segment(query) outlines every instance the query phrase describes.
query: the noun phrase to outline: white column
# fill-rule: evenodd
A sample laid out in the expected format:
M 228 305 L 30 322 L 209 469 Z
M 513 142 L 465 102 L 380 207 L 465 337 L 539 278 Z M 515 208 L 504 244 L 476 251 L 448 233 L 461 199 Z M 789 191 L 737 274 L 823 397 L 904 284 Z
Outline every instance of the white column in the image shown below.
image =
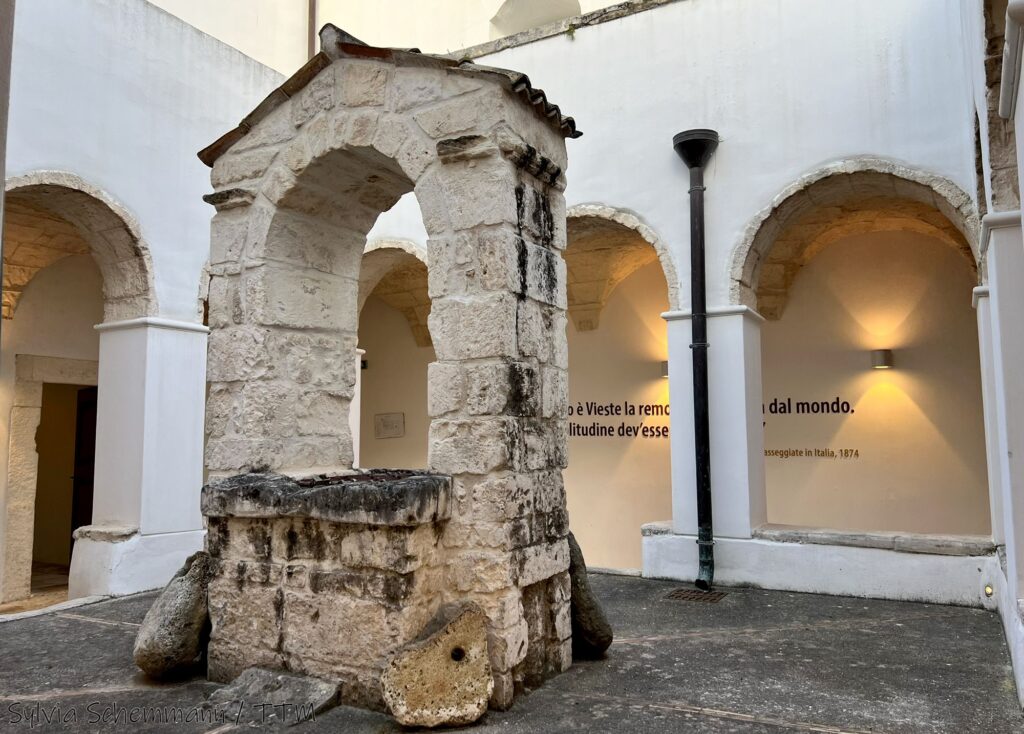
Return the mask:
M 362 361 L 366 353 L 364 349 L 356 348 L 356 377 L 353 395 L 350 405 L 349 426 L 352 440 L 353 460 L 352 467 L 356 468 L 360 467 L 360 446 L 361 424 L 361 383 Z
M 994 543 L 1000 545 L 1005 543 L 1003 524 L 1002 477 L 1000 466 L 999 415 L 1000 411 L 996 395 L 995 372 L 992 338 L 992 318 L 990 300 L 990 290 L 988 286 L 980 286 L 973 289 L 972 302 L 977 314 L 983 406 L 991 525 L 991 531 Z
M 760 325 L 763 320 L 756 312 L 744 306 L 710 308 L 708 314 L 711 477 L 714 533 L 716 537 L 750 538 L 753 529 L 766 522 L 761 369 Z M 690 313 L 669 312 L 662 315 L 667 320 L 671 417 L 671 455 L 673 512 L 672 531 L 677 534 L 696 535 L 697 529 L 693 410 L 693 396 Z
M 72 560 L 70 586 L 70 597 L 131 593 L 164 585 L 189 554 L 202 547 L 204 530 L 198 501 L 203 478 L 203 461 L 207 326 L 158 318 L 141 318 L 98 325 L 100 341 L 93 524 L 77 531 Z
M 995 407 L 997 467 L 1002 519 L 1000 523 L 1006 548 L 1008 582 L 1012 599 L 1019 599 L 1024 568 L 1024 504 L 1024 368 L 1024 329 L 1021 325 L 1024 311 L 1024 247 L 1022 243 L 1019 213 L 1001 214 L 985 217 L 987 241 L 986 261 L 989 278 L 989 305 L 990 319 L 992 390 L 991 402 Z

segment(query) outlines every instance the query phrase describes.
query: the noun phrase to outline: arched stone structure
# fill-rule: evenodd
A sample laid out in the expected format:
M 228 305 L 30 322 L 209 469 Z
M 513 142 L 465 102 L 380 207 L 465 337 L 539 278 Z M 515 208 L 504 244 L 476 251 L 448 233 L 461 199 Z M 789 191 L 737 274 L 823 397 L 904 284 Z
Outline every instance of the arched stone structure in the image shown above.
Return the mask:
M 567 214 L 567 248 L 564 254 L 567 266 L 568 311 L 578 331 L 586 331 L 598 328 L 601 311 L 615 287 L 635 271 L 656 259 L 660 262 L 668 287 L 670 310 L 679 310 L 678 279 L 673 259 L 661 238 L 632 212 L 601 205 L 585 204 L 571 207 Z
M 776 196 L 770 206 L 758 214 L 748 226 L 732 257 L 730 302 L 749 306 L 768 319 L 779 319 L 785 306 L 787 291 L 800 268 L 812 257 L 831 242 L 850 235 L 882 231 L 912 231 L 935 237 L 960 250 L 977 270 L 979 257 L 977 240 L 979 219 L 973 202 L 968 195 L 947 179 L 883 159 L 861 158 L 834 163 L 803 177 Z
M 6 223 L 4 257 L 3 316 L 9 319 L 13 314 L 20 292 L 38 270 L 70 254 L 92 253 L 103 276 L 104 300 L 104 320 L 108 322 L 157 314 L 151 257 L 136 222 L 127 210 L 106 193 L 73 174 L 57 171 L 39 171 L 7 179 L 5 189 Z
M 322 51 L 228 134 L 199 154 L 212 168 L 216 214 L 212 224 L 207 468 L 213 477 L 267 470 L 294 476 L 351 471 L 352 452 L 347 419 L 353 390 L 360 273 L 366 235 L 378 215 L 414 190 L 429 237 L 430 333 L 438 359 L 429 370 L 430 466 L 451 478 L 450 501 L 442 494 L 427 520 L 418 506 L 403 520 L 376 520 L 371 507 L 360 515 L 382 542 L 410 542 L 404 524 L 429 527 L 428 539 L 391 564 L 375 556 L 389 574 L 406 567 L 397 599 L 394 585 L 369 585 L 358 599 L 334 586 L 330 603 L 320 607 L 322 586 L 284 583 L 272 571 L 245 593 L 230 568 L 211 582 L 210 676 L 224 679 L 257 662 L 342 678 L 356 701 L 380 706 L 375 674 L 387 653 L 413 637 L 443 602 L 473 599 L 490 615 L 495 707 L 509 706 L 517 686 L 536 684 L 571 663 L 564 491 L 566 390 L 565 283 L 564 137 L 576 137 L 575 127 L 522 75 L 409 51 L 367 47 L 331 25 L 321 32 Z M 222 560 L 263 551 L 241 528 L 253 516 L 226 509 L 243 476 L 208 486 L 203 503 L 212 527 L 209 548 Z M 332 547 L 340 564 L 352 561 L 351 539 Z M 265 620 L 273 634 L 254 639 L 251 620 Z M 319 608 L 324 622 L 317 628 L 299 609 Z M 301 618 L 306 628 L 297 636 L 287 628 Z M 353 527 L 332 525 L 332 533 L 350 533 Z
M 421 347 L 432 346 L 429 330 L 427 325 L 430 311 L 430 299 L 427 284 L 427 268 L 425 255 L 414 242 L 389 240 L 370 243 L 367 247 L 362 259 L 359 280 L 359 297 L 358 304 L 360 313 L 369 295 L 374 294 L 390 306 L 401 312 L 408 323 L 417 345 Z

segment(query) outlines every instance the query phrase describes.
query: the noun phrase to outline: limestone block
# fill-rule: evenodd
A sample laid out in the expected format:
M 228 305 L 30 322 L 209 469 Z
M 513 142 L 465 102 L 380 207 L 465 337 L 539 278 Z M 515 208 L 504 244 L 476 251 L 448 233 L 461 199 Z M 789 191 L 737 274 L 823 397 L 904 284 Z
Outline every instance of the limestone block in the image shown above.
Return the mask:
M 510 625 L 498 629 L 493 616 L 489 639 L 490 662 L 493 670 L 498 671 L 510 671 L 526 657 L 529 644 L 529 627 L 520 603 L 515 617 Z
M 418 640 L 404 647 L 390 659 L 381 676 L 381 686 L 388 709 L 402 725 L 411 726 L 465 725 L 478 720 L 486 711 L 493 687 L 487 644 L 488 628 L 486 615 L 475 605 L 465 604 L 457 608 L 442 609 L 433 625 L 428 626 Z
M 219 438 L 212 435 L 207 440 L 205 452 L 205 463 L 207 470 L 214 474 L 237 473 L 247 471 L 257 467 L 271 467 L 276 465 L 281 449 L 281 442 L 276 439 L 254 439 L 230 437 Z
M 489 88 L 477 93 L 443 101 L 416 111 L 413 116 L 419 126 L 427 135 L 435 140 L 474 130 L 486 130 L 499 122 L 504 110 L 502 91 L 498 88 Z
M 461 299 L 447 298 L 433 302 L 428 323 L 438 361 L 449 361 L 495 357 L 518 357 L 516 318 L 518 304 L 513 294 L 497 293 L 492 295 Z
M 447 572 L 448 592 L 495 592 L 504 590 L 513 584 L 513 573 L 512 562 L 508 553 L 492 550 L 477 549 L 464 551 L 454 551 L 447 556 Z
M 298 435 L 326 435 L 343 436 L 349 434 L 348 415 L 352 391 L 333 392 L 318 390 L 320 391 L 305 391 L 300 394 L 296 414 Z
M 277 148 L 261 148 L 253 150 L 238 152 L 232 151 L 218 159 L 212 171 L 211 182 L 214 188 L 218 190 L 237 182 L 260 178 L 267 169 L 277 154 Z
M 572 533 L 567 540 L 571 560 L 569 572 L 571 578 L 572 592 L 571 603 L 572 651 L 577 657 L 584 658 L 602 657 L 613 640 L 613 632 L 599 603 L 590 588 L 585 564 L 582 553 Z
M 353 147 L 369 147 L 373 140 L 377 127 L 380 112 L 373 109 L 350 110 L 347 114 L 336 116 L 333 120 L 333 136 L 338 145 L 347 145 Z
M 428 365 L 428 414 L 433 417 L 460 410 L 465 399 L 465 379 L 460 365 L 451 363 L 433 362 Z
M 418 136 L 414 134 L 408 137 L 396 153 L 395 158 L 405 174 L 410 180 L 417 181 L 423 173 L 436 159 L 435 151 L 429 143 Z
M 471 415 L 502 415 L 510 398 L 510 365 L 503 362 L 482 363 L 474 363 L 463 368 L 466 380 L 466 391 L 465 410 Z
M 454 503 L 454 515 L 464 521 L 483 522 L 500 522 L 514 519 L 530 514 L 533 510 L 533 483 L 529 476 L 506 473 L 496 473 L 485 477 L 461 476 L 454 479 L 453 497 Z
M 464 230 L 483 225 L 516 224 L 517 220 L 515 172 L 506 160 L 499 158 L 448 164 L 442 167 L 434 167 L 430 173 L 437 175 L 447 213 L 447 218 L 454 231 Z
M 267 352 L 274 370 L 273 375 L 303 385 L 332 387 L 336 390 L 355 385 L 355 363 L 356 335 L 341 333 L 329 334 L 282 330 L 274 330 L 267 338 Z
M 539 544 L 516 550 L 512 555 L 515 572 L 516 583 L 521 587 L 528 586 L 550 578 L 569 569 L 569 550 L 566 542 L 563 540 L 555 542 Z
M 317 328 L 355 332 L 357 324 L 358 281 L 351 278 L 291 267 L 280 263 L 269 263 L 248 270 L 244 273 L 244 294 L 247 318 L 258 324 L 304 328 Z
M 266 237 L 254 243 L 249 252 L 250 258 L 262 258 L 283 262 L 303 268 L 311 268 L 319 272 L 348 277 L 357 272 L 365 238 L 364 232 L 338 227 L 330 222 L 287 210 L 280 210 L 270 224 Z
M 235 144 L 231 148 L 232 152 L 241 152 L 267 146 L 276 146 L 294 136 L 295 132 L 295 127 L 292 121 L 292 108 L 288 105 L 282 105 L 272 111 Z
M 338 704 L 339 694 L 337 683 L 308 676 L 296 675 L 263 668 L 248 668 L 228 685 L 214 691 L 203 706 L 205 710 L 213 712 L 211 720 L 230 721 L 233 725 L 272 726 L 278 725 L 289 726 L 309 720 Z
M 337 81 L 340 102 L 350 107 L 369 106 L 382 106 L 385 102 L 387 89 L 391 74 L 390 70 L 375 62 L 365 62 L 346 60 L 337 64 Z
M 478 80 L 441 71 L 426 70 L 413 67 L 397 67 L 391 86 L 391 94 L 388 104 L 389 109 L 399 112 L 426 105 L 446 97 L 452 97 L 469 93 L 479 89 L 483 86 Z
M 209 588 L 209 608 L 212 625 L 208 657 L 208 678 L 219 683 L 231 681 L 247 668 L 257 666 L 280 669 L 284 668 L 279 639 L 279 627 L 284 611 L 282 589 L 248 584 L 233 577 L 217 575 L 211 580 Z
M 404 117 L 392 115 L 381 115 L 378 120 L 372 146 L 382 154 L 390 158 L 394 158 L 402 146 L 412 133 L 411 127 Z
M 261 380 L 271 377 L 273 368 L 269 358 L 268 349 L 270 330 L 250 325 L 242 326 L 226 326 L 212 329 L 209 336 L 208 349 L 207 378 L 211 383 L 248 380 Z M 225 279 L 217 278 L 211 283 L 211 296 L 215 287 L 218 294 L 226 293 L 228 286 L 222 285 Z
M 472 420 L 434 420 L 430 427 L 429 463 L 432 469 L 451 474 L 485 474 L 507 466 L 510 458 L 510 437 L 515 431 L 514 420 L 506 418 L 480 418 Z
M 568 375 L 566 371 L 557 367 L 544 367 L 541 372 L 542 377 L 541 386 L 541 417 L 565 419 L 568 414 Z
M 335 68 L 321 72 L 293 96 L 290 103 L 292 111 L 292 122 L 295 127 L 299 127 L 322 111 L 330 109 L 336 103 L 335 96 L 337 84 L 335 76 Z

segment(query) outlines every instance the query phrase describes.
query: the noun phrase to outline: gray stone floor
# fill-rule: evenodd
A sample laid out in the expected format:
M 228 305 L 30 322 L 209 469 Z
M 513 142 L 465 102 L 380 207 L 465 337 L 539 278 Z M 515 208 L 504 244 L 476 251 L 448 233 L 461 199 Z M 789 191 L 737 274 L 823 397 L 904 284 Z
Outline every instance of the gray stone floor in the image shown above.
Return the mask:
M 680 584 L 612 576 L 593 576 L 593 583 L 618 634 L 606 660 L 576 664 L 570 671 L 518 700 L 511 712 L 488 714 L 475 730 L 483 732 L 957 732 L 1024 732 L 999 619 L 982 610 L 733 588 L 716 604 L 667 600 L 666 593 Z M 138 675 L 131 661 L 131 642 L 153 595 L 141 595 L 0 623 L 0 731 L 127 731 L 224 732 L 240 730 L 231 723 L 200 721 L 164 725 L 139 722 L 140 706 L 194 718 L 196 709 L 216 686 L 198 678 L 157 686 Z M 388 732 L 401 730 L 384 716 L 341 706 L 292 731 Z

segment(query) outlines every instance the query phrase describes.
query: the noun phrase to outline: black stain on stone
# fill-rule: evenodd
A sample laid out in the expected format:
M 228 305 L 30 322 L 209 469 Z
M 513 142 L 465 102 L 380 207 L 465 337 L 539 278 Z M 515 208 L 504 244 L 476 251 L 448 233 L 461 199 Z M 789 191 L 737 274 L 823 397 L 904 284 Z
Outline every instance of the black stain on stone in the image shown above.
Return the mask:
M 291 560 L 295 558 L 299 543 L 299 536 L 294 527 L 295 526 L 290 526 L 286 533 L 286 551 L 285 556 L 287 560 Z
M 275 593 L 273 605 L 276 624 L 278 631 L 278 636 L 276 646 L 276 652 L 283 652 L 284 634 L 284 593 L 283 589 L 278 588 Z
M 207 523 L 207 552 L 213 557 L 220 557 L 230 541 L 229 526 L 227 518 L 219 517 L 209 517 Z
M 534 369 L 517 362 L 512 362 L 508 365 L 509 391 L 509 396 L 507 404 L 509 414 L 516 416 L 535 416 L 537 403 L 536 396 L 537 392 L 536 373 Z
M 235 573 L 235 579 L 237 588 L 240 592 L 244 589 L 246 576 L 247 565 L 244 561 L 240 561 L 236 564 Z
M 269 561 L 272 553 L 271 533 L 269 528 L 265 522 L 254 521 L 246 528 L 246 535 L 255 557 Z
M 307 518 L 303 522 L 303 537 L 305 538 L 310 554 L 315 560 L 322 561 L 326 557 L 327 547 L 327 541 L 318 523 L 317 524 Z

